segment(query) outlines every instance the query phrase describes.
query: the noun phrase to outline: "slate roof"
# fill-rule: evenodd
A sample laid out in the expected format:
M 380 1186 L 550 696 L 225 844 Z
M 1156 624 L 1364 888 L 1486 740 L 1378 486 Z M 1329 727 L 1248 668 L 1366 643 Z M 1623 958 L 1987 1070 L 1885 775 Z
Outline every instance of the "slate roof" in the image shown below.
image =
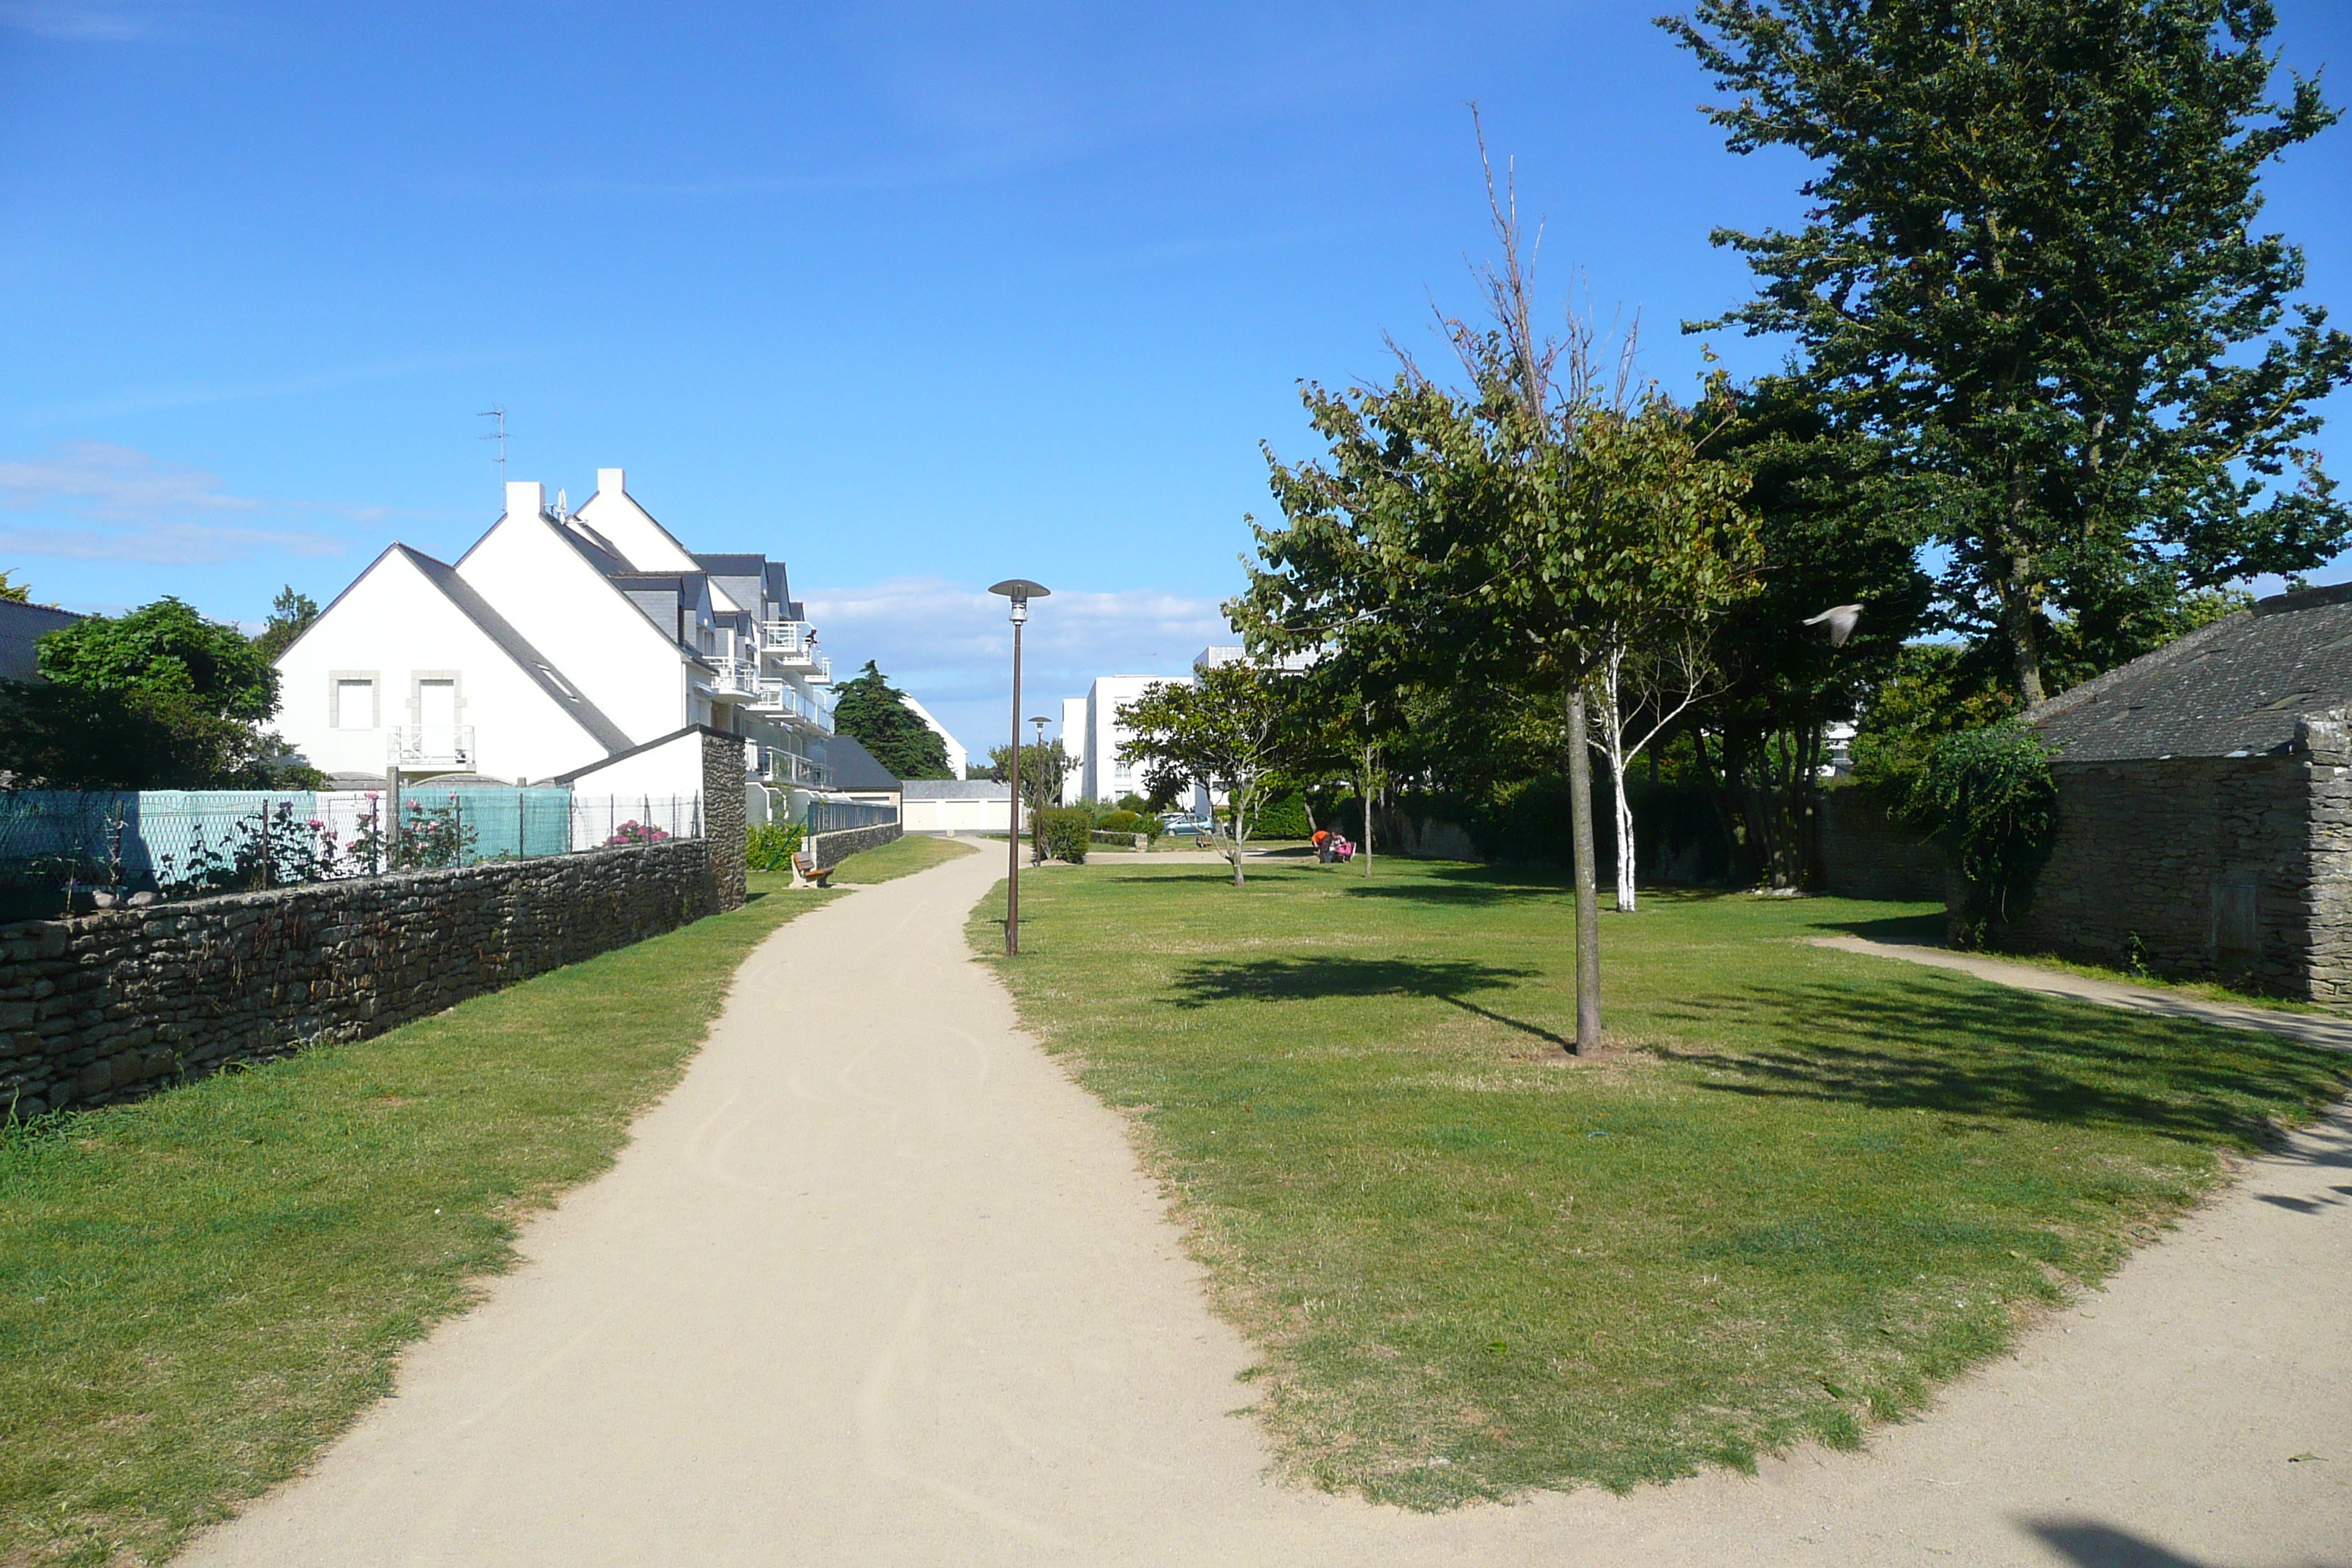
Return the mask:
M 548 695 L 609 752 L 628 749 L 632 744 L 626 734 L 572 684 L 561 677 L 551 664 L 449 565 L 399 543 L 390 547 L 401 552 L 418 572 L 433 584 Z
M 887 771 L 862 744 L 848 736 L 836 734 L 826 740 L 826 760 L 833 777 L 833 788 L 843 791 L 897 791 L 902 788 L 901 782 Z
M 2050 746 L 2065 760 L 2088 761 L 2248 755 L 2284 752 L 2293 744 L 2298 717 L 2352 706 L 2352 584 L 2274 595 L 2047 701 L 2025 715 Z
M 37 664 L 37 637 L 78 622 L 83 616 L 48 606 L 0 599 L 0 679 L 31 682 L 40 679 Z

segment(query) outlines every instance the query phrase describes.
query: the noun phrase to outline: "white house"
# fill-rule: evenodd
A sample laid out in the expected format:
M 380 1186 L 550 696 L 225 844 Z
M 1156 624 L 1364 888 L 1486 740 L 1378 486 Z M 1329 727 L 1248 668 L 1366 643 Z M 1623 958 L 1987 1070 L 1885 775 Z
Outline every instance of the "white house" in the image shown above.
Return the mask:
M 1007 831 L 1011 816 L 1009 785 L 1000 781 L 980 780 L 909 780 L 902 782 L 902 823 L 905 833 L 946 835 Z
M 964 780 L 969 773 L 969 754 L 967 749 L 911 694 L 901 693 L 902 702 L 941 739 L 946 752 L 948 764 L 954 780 Z
M 373 778 L 474 773 L 508 783 L 562 782 L 588 794 L 673 795 L 701 793 L 699 726 L 744 735 L 751 780 L 784 788 L 825 784 L 831 668 L 789 587 L 784 564 L 758 554 L 694 554 L 627 494 L 623 469 L 599 469 L 596 495 L 570 516 L 548 510 L 541 483 L 509 483 L 505 513 L 452 565 L 395 542 L 369 566 L 279 658 L 282 732 L 312 764 L 331 774 Z

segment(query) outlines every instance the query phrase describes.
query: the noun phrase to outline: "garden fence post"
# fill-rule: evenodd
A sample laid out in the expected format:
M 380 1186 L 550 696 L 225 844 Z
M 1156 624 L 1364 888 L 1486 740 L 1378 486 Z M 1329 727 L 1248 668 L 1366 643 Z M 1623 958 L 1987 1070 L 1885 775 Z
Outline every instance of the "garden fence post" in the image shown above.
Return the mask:
M 517 835 L 516 856 L 518 859 L 527 858 L 527 826 L 525 819 L 525 790 L 519 786 L 516 795 L 517 815 Z
M 260 838 L 262 853 L 262 879 L 265 889 L 274 885 L 274 864 L 272 852 L 270 816 L 268 805 L 266 799 L 258 808 L 261 825 Z

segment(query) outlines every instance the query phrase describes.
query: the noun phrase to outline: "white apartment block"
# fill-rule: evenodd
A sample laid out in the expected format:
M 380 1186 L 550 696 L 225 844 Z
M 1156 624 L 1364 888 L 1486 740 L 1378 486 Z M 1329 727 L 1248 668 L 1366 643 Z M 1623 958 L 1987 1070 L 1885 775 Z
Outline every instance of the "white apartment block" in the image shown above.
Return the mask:
M 1129 731 L 1118 720 L 1118 707 L 1137 701 L 1152 684 L 1191 685 L 1190 675 L 1132 676 L 1099 676 L 1091 684 L 1086 697 L 1063 700 L 1061 720 L 1061 744 L 1075 763 L 1065 782 L 1063 794 L 1066 803 L 1084 798 L 1109 802 L 1128 793 L 1145 794 L 1141 767 L 1118 760 L 1118 747 L 1129 738 Z
M 699 794 L 698 726 L 744 735 L 751 782 L 811 790 L 828 782 L 824 743 L 832 730 L 829 664 L 789 586 L 784 563 L 760 555 L 693 553 L 627 493 L 623 469 L 599 469 L 596 495 L 572 514 L 549 510 L 540 482 L 509 483 L 505 513 L 452 565 L 396 542 L 375 560 L 279 658 L 282 732 L 314 767 L 347 779 L 468 773 L 513 784 L 562 782 L 592 794 Z

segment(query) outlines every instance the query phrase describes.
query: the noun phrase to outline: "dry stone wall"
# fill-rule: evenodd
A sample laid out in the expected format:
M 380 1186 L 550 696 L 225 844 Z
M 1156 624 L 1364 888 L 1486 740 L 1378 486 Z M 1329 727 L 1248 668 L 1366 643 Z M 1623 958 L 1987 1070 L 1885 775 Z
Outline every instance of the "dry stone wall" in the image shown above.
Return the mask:
M 1940 900 L 1946 897 L 1946 858 L 1939 847 L 1891 815 L 1876 791 L 1850 783 L 1823 790 L 1819 798 L 1817 823 L 1820 879 L 1822 891 L 1837 896 L 1886 901 Z
M 2247 984 L 2275 994 L 2331 999 L 2352 996 L 2352 952 L 2347 952 L 2347 878 L 2352 868 L 2352 784 L 2342 763 L 2305 752 L 2300 754 L 2053 763 L 2061 820 L 2051 855 L 2026 905 L 2000 934 L 2000 945 L 2021 951 L 2047 951 L 2122 967 L 2138 961 L 2160 974 Z
M 818 835 L 811 838 L 808 851 L 815 867 L 821 868 L 835 866 L 856 853 L 890 842 L 903 836 L 902 823 L 890 823 Z
M 183 1078 L 206 1076 L 228 1063 L 283 1057 L 311 1044 L 361 1039 L 532 975 L 650 937 L 742 901 L 743 835 L 740 819 L 720 836 L 105 911 L 79 918 L 0 927 L 0 1119 L 134 1097 Z M 731 797 L 741 802 L 740 770 Z

